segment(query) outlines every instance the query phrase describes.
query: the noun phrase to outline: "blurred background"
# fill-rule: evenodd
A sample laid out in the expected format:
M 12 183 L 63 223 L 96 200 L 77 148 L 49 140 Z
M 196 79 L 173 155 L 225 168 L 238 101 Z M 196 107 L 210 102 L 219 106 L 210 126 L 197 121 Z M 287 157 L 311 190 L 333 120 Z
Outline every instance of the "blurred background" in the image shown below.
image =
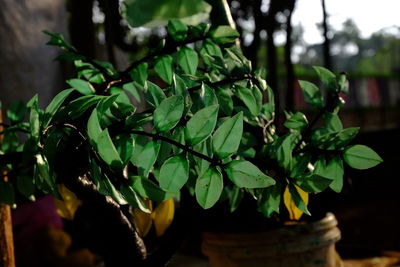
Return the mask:
M 332 193 L 325 194 L 321 200 L 337 215 L 343 237 L 337 248 L 343 256 L 363 256 L 374 255 L 386 250 L 400 250 L 399 206 L 400 202 L 400 177 L 398 169 L 400 162 L 400 20 L 398 15 L 400 4 L 398 0 L 363 1 L 349 0 L 250 0 L 246 1 L 228 0 L 229 6 L 237 29 L 241 34 L 241 46 L 246 56 L 251 59 L 254 67 L 265 67 L 267 71 L 267 81 L 279 97 L 278 109 L 308 111 L 298 85 L 297 79 L 317 80 L 311 66 L 315 65 L 324 66 L 337 73 L 347 72 L 351 92 L 345 97 L 346 103 L 340 115 L 346 126 L 361 126 L 361 134 L 356 141 L 370 146 L 381 155 L 385 162 L 374 169 L 364 172 L 347 172 L 344 194 L 339 195 Z M 96 59 L 109 61 L 122 70 L 133 60 L 143 57 L 149 49 L 156 46 L 165 33 L 162 20 L 148 28 L 152 14 L 149 7 L 174 5 L 180 1 L 170 0 L 157 1 L 153 0 L 58 0 L 22 1 L 0 0 L 0 99 L 5 107 L 17 99 L 28 100 L 35 92 L 40 94 L 42 107 L 60 90 L 67 87 L 64 80 L 72 75 L 71 66 L 65 63 L 53 60 L 60 52 L 55 48 L 44 45 L 49 38 L 40 32 L 45 29 L 64 34 L 65 38 L 86 55 Z M 136 4 L 144 7 L 136 13 L 142 21 L 131 28 L 121 14 L 120 9 L 127 11 L 126 4 Z M 208 13 L 210 9 L 206 8 L 202 12 Z M 205 15 L 204 21 L 210 21 Z M 215 0 L 208 0 L 209 5 Z

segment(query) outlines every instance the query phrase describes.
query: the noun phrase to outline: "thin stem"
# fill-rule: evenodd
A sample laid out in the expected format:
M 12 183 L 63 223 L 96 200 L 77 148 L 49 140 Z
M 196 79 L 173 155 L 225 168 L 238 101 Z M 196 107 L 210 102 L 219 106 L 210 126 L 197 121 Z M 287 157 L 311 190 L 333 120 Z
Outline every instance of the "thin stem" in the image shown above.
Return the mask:
M 160 140 L 166 142 L 179 148 L 197 157 L 205 160 L 209 162 L 214 165 L 222 167 L 224 165 L 223 164 L 216 160 L 212 159 L 212 158 L 191 149 L 187 146 L 180 143 L 176 141 L 160 135 L 137 130 L 131 130 L 130 133 L 135 134 L 151 137 L 156 140 Z
M 204 83 L 210 86 L 220 86 L 230 84 L 238 81 L 247 80 L 253 80 L 253 82 L 256 78 L 253 75 L 249 74 L 247 74 L 240 77 L 233 77 L 225 79 L 215 82 L 211 83 L 206 81 L 204 81 Z M 198 90 L 200 89 L 202 85 L 198 85 L 190 88 L 188 88 L 188 91 L 193 91 Z

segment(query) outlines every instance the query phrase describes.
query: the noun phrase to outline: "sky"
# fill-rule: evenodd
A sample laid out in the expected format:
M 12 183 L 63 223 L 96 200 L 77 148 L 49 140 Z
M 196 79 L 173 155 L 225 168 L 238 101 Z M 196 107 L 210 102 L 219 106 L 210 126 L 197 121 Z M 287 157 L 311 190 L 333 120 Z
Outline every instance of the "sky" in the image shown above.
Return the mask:
M 327 12 L 330 17 L 328 22 L 331 27 L 338 30 L 340 29 L 343 22 L 348 18 L 352 18 L 361 31 L 361 35 L 364 37 L 368 37 L 374 32 L 386 27 L 394 26 L 400 26 L 400 0 L 325 0 Z M 292 20 L 294 25 L 302 24 L 304 28 L 304 39 L 308 44 L 318 43 L 322 41 L 321 33 L 315 24 L 322 22 L 322 13 L 321 0 L 297 0 L 295 9 Z

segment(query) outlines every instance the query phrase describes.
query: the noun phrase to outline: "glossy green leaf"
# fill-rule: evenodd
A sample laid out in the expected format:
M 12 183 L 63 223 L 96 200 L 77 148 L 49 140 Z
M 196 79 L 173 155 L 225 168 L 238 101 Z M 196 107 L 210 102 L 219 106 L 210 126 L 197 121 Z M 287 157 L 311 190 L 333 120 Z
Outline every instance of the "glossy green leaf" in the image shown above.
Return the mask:
M 98 151 L 100 156 L 104 161 L 104 162 L 112 168 L 117 170 L 121 170 L 124 166 L 123 162 L 117 151 L 109 134 L 108 129 L 106 129 L 102 131 L 98 137 L 96 142 Z
M 305 128 L 308 124 L 307 118 L 306 117 L 303 113 L 299 112 L 297 112 L 288 119 L 286 121 L 284 124 L 284 126 L 288 128 L 288 129 L 299 130 L 299 131 Z
M 240 86 L 235 86 L 235 87 L 237 91 L 237 95 L 243 102 L 249 110 L 252 115 L 254 116 L 258 116 L 261 110 L 261 105 L 258 105 L 258 104 L 254 95 L 253 94 L 252 90 L 249 88 L 244 87 Z
M 62 34 L 52 32 L 48 30 L 45 30 L 42 32 L 50 36 L 51 38 L 47 43 L 47 45 L 50 45 L 57 46 L 64 49 L 68 51 L 72 51 L 76 52 L 76 49 L 65 41 L 65 40 Z
M 266 175 L 258 169 L 255 165 L 248 161 L 240 160 L 234 160 L 228 164 L 225 168 L 226 174 L 227 172 L 228 177 L 233 183 L 239 187 L 248 188 L 262 188 L 274 185 L 276 180 Z
M 49 165 L 47 159 L 44 155 L 40 154 L 36 154 L 35 156 L 36 162 L 34 169 L 34 178 L 35 182 L 42 190 L 46 190 L 48 194 L 49 193 L 53 190 L 55 189 L 55 183 L 54 178 L 50 173 Z
M 136 82 L 143 87 L 145 86 L 147 80 L 148 74 L 148 63 L 144 62 L 143 62 L 139 64 L 134 68 L 133 69 L 130 74 L 132 78 L 133 81 Z
M 196 51 L 188 47 L 181 47 L 178 52 L 178 63 L 185 73 L 188 74 L 195 75 L 196 73 L 197 68 L 198 64 L 198 56 Z
M 329 70 L 323 67 L 317 66 L 313 66 L 313 68 L 316 72 L 323 84 L 325 88 L 326 88 L 331 92 L 336 92 L 337 90 L 337 86 L 336 77 L 334 73 L 333 73 Z
M 164 200 L 176 197 L 177 193 L 167 192 L 163 190 L 157 185 L 147 178 L 142 177 L 138 176 L 131 176 L 130 175 L 129 180 L 133 189 L 140 195 L 145 198 L 148 198 L 155 201 L 160 202 Z
M 279 213 L 280 204 L 281 202 L 281 187 L 279 183 L 278 182 L 275 186 L 271 186 L 267 188 L 263 188 L 262 191 L 261 196 L 258 201 L 258 210 L 263 213 L 266 217 L 271 217 L 271 215 L 275 213 Z
M 154 68 L 155 72 L 159 75 L 161 79 L 170 85 L 172 83 L 173 71 L 173 60 L 171 56 L 169 55 L 164 55 L 166 56 L 161 56 L 156 59 L 155 62 Z
M 171 20 L 170 20 L 167 27 L 167 31 L 170 36 L 176 41 L 182 41 L 186 38 L 188 29 L 188 27 L 178 19 L 173 19 Z
M 120 188 L 120 191 L 130 206 L 137 208 L 146 213 L 151 213 L 151 210 L 147 207 L 145 202 L 139 194 L 135 192 L 135 190 L 131 187 L 126 185 L 122 185 Z
M 215 204 L 219 199 L 221 195 L 223 188 L 223 182 L 222 175 L 219 170 L 213 167 L 207 170 L 202 176 L 197 179 L 195 187 L 195 193 L 197 201 L 203 209 L 208 209 L 215 205 Z
M 316 85 L 312 83 L 307 81 L 299 80 L 299 82 L 304 98 L 305 101 L 314 108 L 319 109 L 323 107 L 323 99 L 321 93 L 319 89 Z
M 186 157 L 182 155 L 178 155 L 172 157 L 165 161 L 160 170 L 159 176 L 159 180 L 160 186 L 163 190 L 173 192 L 177 192 L 184 186 L 188 179 L 189 171 L 189 163 Z
M 161 88 L 155 84 L 149 81 L 147 83 L 147 89 L 145 93 L 146 102 L 150 105 L 155 108 L 157 108 L 160 104 L 166 97 L 165 94 Z
M 343 157 L 344 161 L 351 167 L 357 169 L 367 169 L 375 166 L 384 161 L 383 160 L 375 151 L 374 151 L 370 148 L 364 145 L 354 145 L 346 148 L 344 152 Z
M 194 115 L 188 122 L 186 128 L 185 136 L 188 144 L 193 145 L 197 144 L 203 141 L 210 136 L 216 125 L 218 112 L 218 105 L 214 105 L 207 107 L 200 110 L 196 113 Z
M 70 86 L 74 88 L 79 92 L 84 95 L 91 95 L 95 94 L 95 90 L 92 85 L 88 82 L 80 79 L 69 79 L 71 80 L 67 80 L 67 82 Z
M 234 153 L 238 150 L 242 136 L 243 130 L 243 113 L 241 112 L 231 118 L 225 121 L 215 132 L 212 138 L 212 144 L 213 152 L 218 158 L 222 159 L 227 157 Z
M 32 107 L 30 111 L 29 126 L 30 124 L 30 134 L 32 139 L 35 143 L 39 143 L 40 127 L 39 112 L 37 107 Z
M 334 172 L 332 184 L 331 182 L 329 186 L 333 191 L 339 193 L 342 191 L 343 185 L 343 178 L 344 172 L 343 161 L 340 156 L 335 156 L 335 157 L 331 159 L 328 165 L 328 169 L 332 169 L 332 172 Z
M 182 96 L 171 96 L 171 97 L 164 99 L 160 104 L 154 111 L 154 126 L 158 131 L 163 132 L 167 131 L 175 127 L 181 118 L 183 113 L 184 107 L 184 100 Z
M 294 185 L 290 184 L 289 185 L 289 191 L 292 198 L 294 202 L 298 209 L 304 212 L 305 214 L 310 215 L 311 215 L 307 208 L 307 206 L 303 199 L 302 198 Z
M 148 0 L 144 1 L 140 0 L 124 0 L 123 13 L 129 24 L 133 27 L 138 27 L 142 26 L 151 27 L 163 25 L 167 24 L 168 20 L 175 19 L 179 19 L 184 23 L 195 25 L 203 21 L 208 18 L 208 15 L 211 10 L 211 6 L 204 1 L 200 0 L 185 0 L 181 1 L 171 0 L 165 0 L 161 2 L 158 0 Z
M 231 90 L 229 89 L 216 88 L 215 93 L 217 97 L 220 108 L 225 114 L 229 116 L 232 114 L 233 108 L 233 103 L 232 96 L 233 94 Z
M 46 108 L 43 120 L 43 126 L 44 128 L 48 126 L 52 118 L 61 106 L 65 100 L 74 90 L 75 89 L 66 89 L 57 94 Z
M 327 189 L 333 181 L 330 179 L 321 176 L 316 174 L 308 174 L 310 175 L 306 175 L 298 177 L 294 180 L 294 183 L 300 187 L 300 188 L 306 192 L 311 193 L 319 193 Z
M 243 189 L 236 186 L 233 186 L 231 192 L 230 190 L 229 196 L 230 212 L 233 212 L 237 209 L 240 204 L 242 200 L 244 195 L 244 191 Z
M 341 121 L 338 115 L 333 113 L 327 112 L 324 115 L 324 119 L 328 130 L 331 132 L 337 132 L 343 130 L 343 126 Z
M 213 41 L 219 44 L 231 43 L 233 42 L 240 36 L 238 32 L 234 29 L 229 26 L 223 25 L 224 26 L 219 26 L 213 30 L 211 30 L 209 34 Z
M 134 163 L 139 167 L 140 174 L 144 176 L 148 176 L 149 171 L 150 171 L 157 159 L 160 148 L 160 142 L 152 141 L 151 141 L 146 143 L 146 144 L 138 155 L 133 155 L 137 157 L 134 159 Z
M 31 201 L 35 201 L 35 197 L 34 195 L 35 191 L 35 187 L 34 180 L 31 176 L 29 176 L 23 175 L 25 176 L 21 176 L 17 177 L 16 181 L 16 185 L 19 192 L 24 196 Z
M 346 74 L 342 73 L 339 75 L 338 84 L 340 92 L 345 93 L 343 94 L 347 94 L 349 91 L 349 83 L 346 77 Z
M 13 123 L 17 123 L 21 121 L 25 118 L 25 113 L 26 115 L 27 108 L 24 102 L 19 100 L 20 101 L 18 101 L 11 103 L 7 111 L 7 116 L 10 120 Z
M 97 141 L 99 137 L 102 132 L 102 130 L 100 126 L 100 122 L 99 122 L 97 109 L 94 109 L 91 114 L 91 115 L 88 120 L 87 129 L 89 139 L 92 145 L 94 145 L 97 149 Z
M 132 157 L 134 145 L 134 140 L 133 135 L 129 134 L 122 134 L 117 136 L 116 135 L 114 142 L 113 142 L 118 153 L 123 163 L 123 165 L 126 165 Z
M 76 99 L 70 102 L 67 107 L 69 117 L 73 120 L 79 117 L 87 111 L 92 106 L 97 104 L 106 97 L 105 96 L 89 95 L 87 96 L 83 96 Z

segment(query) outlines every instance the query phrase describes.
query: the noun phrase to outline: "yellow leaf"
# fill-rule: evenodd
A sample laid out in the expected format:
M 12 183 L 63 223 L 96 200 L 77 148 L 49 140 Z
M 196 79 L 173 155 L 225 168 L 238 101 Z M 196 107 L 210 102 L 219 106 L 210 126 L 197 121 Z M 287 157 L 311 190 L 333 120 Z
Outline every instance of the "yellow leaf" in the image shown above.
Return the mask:
M 137 208 L 134 208 L 133 212 L 135 225 L 139 235 L 142 237 L 146 236 L 150 230 L 152 225 L 152 215 L 148 213 L 146 213 L 141 210 Z M 152 211 L 152 201 L 146 198 L 145 203 L 149 210 Z
M 73 220 L 74 216 L 75 213 L 80 203 L 80 201 L 73 192 L 70 191 L 65 185 L 61 184 L 57 186 L 58 190 L 62 197 L 63 197 L 64 201 L 54 198 L 57 213 L 63 218 L 67 219 L 68 220 Z
M 175 204 L 173 199 L 168 199 L 159 204 L 152 214 L 156 231 L 156 235 L 158 236 L 162 236 L 172 222 L 174 215 Z
M 289 218 L 292 220 L 299 220 L 303 213 L 304 212 L 299 209 L 298 209 L 293 200 L 289 190 L 289 187 L 287 186 L 284 192 L 284 203 L 289 213 Z M 294 185 L 296 189 L 300 195 L 304 203 L 307 205 L 309 200 L 309 196 L 307 192 L 303 191 L 299 186 Z

